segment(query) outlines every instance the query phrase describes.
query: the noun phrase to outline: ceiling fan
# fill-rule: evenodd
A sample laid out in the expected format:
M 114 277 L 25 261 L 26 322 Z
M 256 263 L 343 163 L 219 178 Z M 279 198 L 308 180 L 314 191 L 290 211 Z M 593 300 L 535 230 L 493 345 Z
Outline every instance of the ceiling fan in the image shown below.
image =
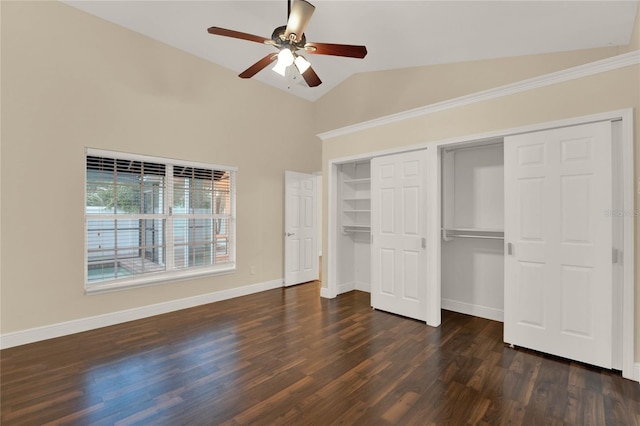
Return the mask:
M 270 39 L 242 32 L 216 27 L 209 27 L 207 31 L 211 34 L 246 40 L 274 46 L 280 51 L 276 54 L 270 53 L 238 75 L 242 78 L 250 78 L 269 65 L 277 59 L 277 63 L 272 69 L 285 77 L 288 66 L 294 65 L 310 87 L 316 87 L 322 83 L 320 79 L 306 59 L 296 52 L 300 50 L 310 54 L 338 56 L 364 59 L 367 53 L 366 46 L 307 42 L 304 32 L 316 7 L 304 0 L 286 0 L 288 13 L 287 25 L 275 28 Z

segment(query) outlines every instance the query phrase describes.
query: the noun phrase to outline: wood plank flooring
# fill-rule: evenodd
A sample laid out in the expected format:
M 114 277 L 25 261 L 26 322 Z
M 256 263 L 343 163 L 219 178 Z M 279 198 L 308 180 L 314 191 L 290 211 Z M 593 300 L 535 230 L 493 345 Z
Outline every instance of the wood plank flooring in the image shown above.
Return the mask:
M 280 289 L 1 351 L 1 424 L 8 425 L 73 424 L 82 425 L 230 425 L 243 424 L 330 425 L 337 424 L 392 425 L 474 424 L 483 425 L 636 425 L 640 423 L 640 385 L 613 373 L 526 350 L 506 348 L 502 342 L 502 323 L 445 311 L 440 328 L 370 309 L 368 293 L 350 292 L 332 300 L 320 299 L 318 282 Z

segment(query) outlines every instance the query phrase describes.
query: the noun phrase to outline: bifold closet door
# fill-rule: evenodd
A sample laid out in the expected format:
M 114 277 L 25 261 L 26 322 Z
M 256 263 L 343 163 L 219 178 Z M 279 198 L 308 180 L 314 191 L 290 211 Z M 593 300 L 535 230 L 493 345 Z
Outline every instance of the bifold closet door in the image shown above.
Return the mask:
M 612 355 L 612 225 L 610 212 L 612 207 L 611 122 L 600 122 L 509 137 L 505 138 L 505 305 L 504 340 L 508 343 L 611 369 Z
M 427 156 L 424 150 L 373 158 L 371 162 L 371 216 L 372 252 L 371 303 L 374 308 L 421 320 L 426 320 L 426 266 L 427 262 L 426 249 L 426 174 Z

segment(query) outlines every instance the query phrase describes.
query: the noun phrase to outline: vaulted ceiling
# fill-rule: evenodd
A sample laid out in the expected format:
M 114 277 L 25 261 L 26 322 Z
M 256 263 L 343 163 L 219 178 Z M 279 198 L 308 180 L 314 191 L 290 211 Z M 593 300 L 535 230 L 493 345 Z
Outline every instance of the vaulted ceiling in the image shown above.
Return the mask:
M 317 8 L 306 31 L 307 41 L 367 45 L 368 53 L 365 60 L 317 55 L 306 55 L 323 82 L 318 88 L 308 88 L 302 79 L 284 78 L 267 68 L 252 78 L 313 102 L 354 73 L 504 57 L 622 45 L 629 44 L 639 1 L 380 1 L 310 0 Z M 286 24 L 287 0 L 239 1 L 95 1 L 64 1 L 72 6 L 192 54 L 239 73 L 274 49 L 268 45 L 207 34 L 207 27 L 218 26 L 269 38 L 276 27 Z

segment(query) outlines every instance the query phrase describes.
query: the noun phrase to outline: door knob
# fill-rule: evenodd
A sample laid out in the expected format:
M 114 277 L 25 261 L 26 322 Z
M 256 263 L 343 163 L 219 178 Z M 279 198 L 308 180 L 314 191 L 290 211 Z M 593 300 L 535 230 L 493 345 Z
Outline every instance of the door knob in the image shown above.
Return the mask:
M 285 236 L 289 237 L 295 235 L 295 233 L 287 233 L 289 232 L 285 233 Z

